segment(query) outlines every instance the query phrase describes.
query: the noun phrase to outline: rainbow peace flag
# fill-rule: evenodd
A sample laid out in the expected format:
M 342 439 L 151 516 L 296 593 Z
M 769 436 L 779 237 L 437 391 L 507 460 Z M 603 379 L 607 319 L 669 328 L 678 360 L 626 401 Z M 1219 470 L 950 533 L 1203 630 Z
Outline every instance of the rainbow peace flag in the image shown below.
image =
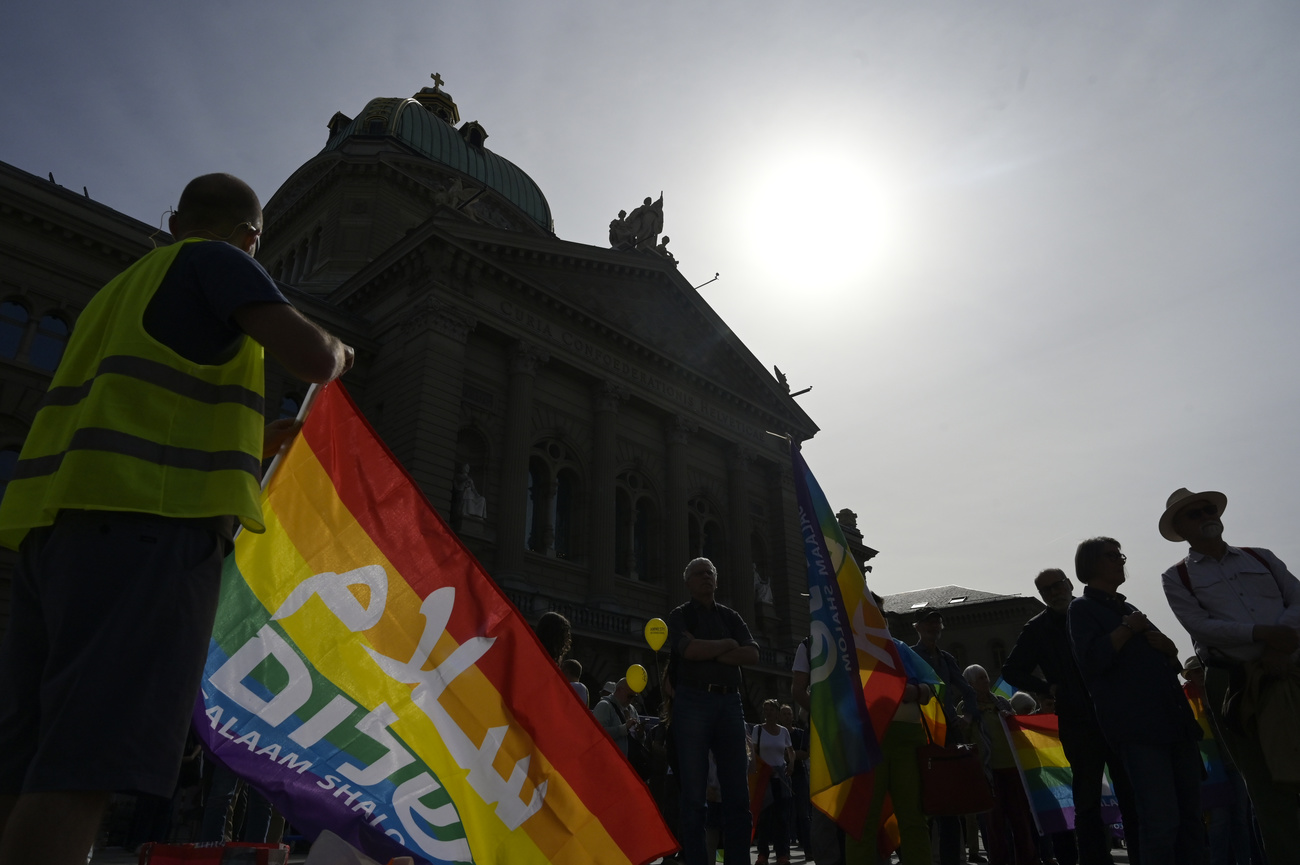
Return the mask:
M 1039 832 L 1043 834 L 1072 830 L 1074 826 L 1074 807 L 1072 789 L 1072 772 L 1060 742 L 1057 716 L 1053 714 L 1016 715 L 1003 720 Z M 1108 784 L 1103 784 L 1102 819 L 1108 824 L 1116 824 L 1121 820 L 1116 799 Z
M 1230 807 L 1236 803 L 1236 791 L 1227 771 L 1227 767 L 1215 735 L 1201 689 L 1192 682 L 1185 682 L 1184 691 L 1202 733 L 1202 738 L 1198 744 L 1206 774 L 1201 783 L 1201 794 L 1202 808 L 1207 810 L 1222 807 Z
M 870 771 L 880 758 L 880 742 L 895 711 L 906 682 L 901 662 L 881 613 L 870 596 L 861 570 L 853 559 L 840 526 L 822 490 L 803 459 L 797 444 L 791 441 L 791 455 L 806 557 L 810 603 L 810 791 L 815 797 Z M 843 790 L 816 800 L 824 811 L 837 820 L 849 791 Z
M 843 532 L 820 487 L 792 441 L 791 454 L 807 563 L 810 604 L 810 788 L 812 803 L 855 837 L 860 836 L 870 804 L 872 789 L 871 770 L 880 760 L 880 745 L 906 685 L 906 675 L 881 613 L 872 599 L 862 573 L 850 553 Z
M 379 862 L 406 855 L 419 862 L 536 863 L 639 865 L 677 848 L 645 786 L 543 650 L 528 625 L 445 524 L 357 411 L 339 383 L 321 390 L 306 423 L 263 493 L 266 534 L 241 533 L 226 563 L 220 604 L 194 724 L 216 757 L 263 792 L 292 824 L 311 837 L 328 828 Z

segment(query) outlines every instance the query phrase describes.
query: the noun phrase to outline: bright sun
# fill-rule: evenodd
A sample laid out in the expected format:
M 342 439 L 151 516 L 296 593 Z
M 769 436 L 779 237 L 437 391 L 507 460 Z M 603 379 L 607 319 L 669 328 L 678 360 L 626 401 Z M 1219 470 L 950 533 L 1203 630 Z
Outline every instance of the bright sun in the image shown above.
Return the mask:
M 756 262 L 778 279 L 808 290 L 845 288 L 859 281 L 881 252 L 884 236 L 883 190 L 865 162 L 848 154 L 808 150 L 783 153 L 753 175 L 753 194 L 746 227 Z

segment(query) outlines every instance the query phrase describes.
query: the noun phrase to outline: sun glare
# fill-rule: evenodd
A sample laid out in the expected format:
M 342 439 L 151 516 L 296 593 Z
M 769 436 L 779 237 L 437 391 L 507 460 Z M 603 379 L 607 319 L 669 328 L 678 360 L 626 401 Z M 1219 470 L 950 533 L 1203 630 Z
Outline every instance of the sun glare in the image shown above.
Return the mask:
M 778 279 L 810 291 L 847 287 L 861 278 L 879 255 L 884 241 L 884 217 L 880 184 L 873 178 L 867 165 L 844 154 L 808 151 L 784 154 L 756 174 L 747 228 L 755 262 Z

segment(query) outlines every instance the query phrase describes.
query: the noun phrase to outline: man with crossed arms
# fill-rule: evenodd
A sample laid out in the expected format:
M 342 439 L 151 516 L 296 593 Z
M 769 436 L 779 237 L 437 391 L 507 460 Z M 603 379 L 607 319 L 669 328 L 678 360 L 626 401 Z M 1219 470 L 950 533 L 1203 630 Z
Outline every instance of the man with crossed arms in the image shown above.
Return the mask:
M 1300 643 L 1300 582 L 1272 552 L 1264 549 L 1231 547 L 1224 542 L 1221 515 L 1228 503 L 1225 494 L 1215 491 L 1194 493 L 1182 487 L 1171 494 L 1159 522 L 1159 531 L 1166 540 L 1190 544 L 1187 557 L 1163 573 L 1163 587 L 1172 611 L 1191 635 L 1205 667 L 1205 691 L 1211 711 L 1220 716 L 1228 687 L 1244 679 L 1250 667 L 1261 668 L 1265 681 L 1295 674 Z M 1243 730 L 1232 719 L 1218 717 L 1223 743 L 1243 776 L 1253 804 L 1270 865 L 1300 865 L 1300 785 L 1274 782 L 1255 725 Z

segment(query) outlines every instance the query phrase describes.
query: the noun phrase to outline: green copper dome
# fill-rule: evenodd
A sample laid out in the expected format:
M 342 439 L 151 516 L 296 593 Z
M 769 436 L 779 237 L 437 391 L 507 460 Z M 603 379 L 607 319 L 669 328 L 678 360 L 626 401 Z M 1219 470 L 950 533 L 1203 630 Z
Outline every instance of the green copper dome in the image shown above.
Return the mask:
M 418 153 L 461 172 L 492 190 L 516 206 L 546 231 L 551 231 L 551 216 L 548 203 L 537 184 L 514 164 L 480 145 L 486 135 L 477 123 L 469 123 L 460 131 L 430 110 L 447 104 L 455 112 L 454 103 L 439 90 L 427 88 L 418 95 L 425 98 L 430 107 L 414 98 L 378 98 L 371 100 L 356 118 L 336 129 L 325 147 L 326 152 L 339 149 L 352 138 L 391 137 Z M 430 100 L 431 96 L 444 97 L 440 100 Z

